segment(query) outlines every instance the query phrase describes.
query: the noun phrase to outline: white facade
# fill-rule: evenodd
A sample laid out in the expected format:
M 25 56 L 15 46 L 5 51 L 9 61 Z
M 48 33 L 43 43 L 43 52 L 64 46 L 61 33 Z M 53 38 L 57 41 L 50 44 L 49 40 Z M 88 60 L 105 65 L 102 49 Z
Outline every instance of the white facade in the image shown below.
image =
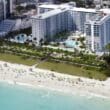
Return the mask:
M 57 9 L 56 11 L 52 10 L 52 11 L 47 12 L 48 14 L 43 13 L 41 17 L 41 15 L 32 17 L 32 32 L 33 38 L 36 38 L 37 40 L 38 45 L 39 43 L 39 42 L 41 39 L 46 40 L 52 40 L 54 35 L 57 33 L 68 30 L 69 28 L 69 24 L 67 20 L 68 19 L 68 15 L 67 10 L 65 10 Z
M 97 19 L 91 20 L 87 22 L 86 21 L 85 31 L 87 38 L 87 42 L 89 43 L 87 43 L 89 48 L 93 51 L 102 51 L 109 42 L 110 44 L 110 30 L 109 32 L 110 28 L 110 15 L 104 15 L 100 16 L 98 14 L 96 18 L 99 18 Z
M 110 30 L 109 32 L 110 27 L 110 23 L 108 17 L 110 17 L 110 10 L 108 9 L 99 9 L 101 10 L 92 9 L 78 8 L 70 6 L 70 5 L 65 4 L 63 5 L 44 5 L 42 6 L 41 4 L 39 11 L 39 15 L 37 16 L 33 16 L 32 19 L 34 19 L 32 27 L 33 37 L 35 37 L 39 40 L 36 42 L 39 42 L 41 38 L 46 39 L 50 38 L 50 39 L 54 38 L 52 37 L 59 32 L 68 31 L 79 31 L 86 34 L 87 36 L 87 40 L 89 47 L 92 51 L 99 51 L 103 50 L 104 46 L 108 43 L 110 42 Z M 88 28 L 85 27 L 87 26 Z M 42 10 L 44 11 L 41 11 Z
M 33 42 L 36 43 L 38 46 L 39 44 L 41 39 L 46 39 L 44 38 L 45 34 L 45 21 L 43 20 L 37 19 L 39 20 L 35 19 L 32 19 L 32 24 L 33 28 L 32 28 Z M 37 31 L 36 32 L 36 30 L 37 30 Z

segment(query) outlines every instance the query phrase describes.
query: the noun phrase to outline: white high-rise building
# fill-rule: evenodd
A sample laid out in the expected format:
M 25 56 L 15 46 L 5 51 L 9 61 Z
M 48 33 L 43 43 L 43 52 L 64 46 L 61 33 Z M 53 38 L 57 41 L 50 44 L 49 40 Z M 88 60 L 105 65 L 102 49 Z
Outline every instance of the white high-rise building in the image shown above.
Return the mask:
M 69 4 L 66 4 L 62 5 L 46 5 L 40 6 L 39 13 L 37 16 L 33 16 L 32 19 L 32 32 L 33 38 L 36 38 L 38 46 L 40 43 L 40 41 L 41 39 L 46 40 L 52 40 L 54 36 L 55 35 L 60 32 L 67 31 L 78 31 L 84 33 L 82 34 L 86 34 L 87 38 L 86 38 L 89 49 L 90 49 L 93 51 L 102 51 L 104 47 L 107 43 L 110 43 L 110 30 L 109 32 L 110 27 L 110 23 L 109 19 L 110 15 L 110 10 L 108 9 L 101 9 L 99 10 L 95 9 L 77 8 L 69 5 Z
M 95 17 L 94 19 L 90 19 L 89 21 L 85 23 L 85 30 L 87 41 L 88 47 L 94 51 L 102 51 L 107 44 L 110 43 L 110 30 L 109 32 L 110 28 L 110 17 L 109 13 L 108 15 L 106 15 L 102 13 L 98 14 L 100 15 L 95 16 Z
M 56 10 L 52 10 L 48 12 L 38 16 L 33 16 L 32 19 L 32 31 L 33 39 L 37 38 L 36 39 L 37 44 L 39 44 L 41 40 L 52 40 L 54 35 L 60 32 L 66 31 L 70 29 L 70 25 L 72 24 L 69 25 L 68 17 L 68 13 L 67 11 L 69 10 L 65 9 L 61 10 L 62 9 L 58 9 Z

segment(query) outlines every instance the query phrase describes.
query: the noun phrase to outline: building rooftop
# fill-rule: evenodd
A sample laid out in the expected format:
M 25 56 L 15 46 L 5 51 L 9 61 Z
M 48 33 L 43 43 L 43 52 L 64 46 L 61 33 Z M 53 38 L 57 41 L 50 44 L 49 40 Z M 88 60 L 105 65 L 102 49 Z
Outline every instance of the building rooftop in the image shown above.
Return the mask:
M 110 14 L 110 9 L 106 8 L 102 9 L 99 10 L 103 12 L 103 13 Z
M 71 10 L 85 12 L 92 12 L 93 13 L 98 12 L 102 12 L 108 14 L 110 14 L 110 9 L 106 8 L 102 9 L 97 9 L 93 8 L 95 9 L 90 8 L 92 9 L 88 8 L 80 8 L 73 6 L 72 7 L 69 3 L 65 3 L 63 4 L 45 4 L 38 6 L 41 8 L 49 8 L 53 9 L 64 8 L 69 8 Z
M 93 23 L 94 25 L 94 23 L 99 25 L 100 24 L 104 23 L 105 20 L 110 18 L 110 15 L 108 13 L 107 15 L 101 14 L 103 15 L 99 14 L 97 14 L 94 16 L 86 22 L 86 24 L 90 24 Z
M 104 14 L 102 13 L 98 13 L 100 14 L 95 14 L 97 15 L 92 16 L 90 20 L 93 21 L 100 21 L 104 16 Z
M 52 9 L 56 9 L 61 5 L 51 4 L 46 5 L 48 4 L 42 4 L 44 5 L 39 5 L 39 8 L 46 8 L 50 9 L 48 8 Z
M 58 14 L 64 12 L 68 10 L 69 9 L 63 8 L 59 9 L 61 8 L 58 9 L 49 11 L 45 13 L 33 16 L 32 15 L 32 19 L 44 19 Z
M 48 8 L 53 9 L 64 8 L 75 7 L 73 6 L 69 3 L 65 3 L 63 4 L 47 4 L 39 5 L 39 8 L 47 8 L 50 9 Z
M 105 16 L 110 14 L 110 9 L 97 9 L 83 8 L 74 7 L 74 5 L 70 5 L 69 3 L 64 3 L 66 4 L 58 4 L 60 5 L 56 4 L 45 4 L 38 6 L 41 8 L 45 8 L 43 9 L 48 8 L 55 9 L 50 11 L 49 11 L 42 14 L 36 15 L 31 17 L 34 19 L 44 19 L 55 15 L 63 12 L 68 10 L 80 12 L 92 13 L 96 13 L 96 16 L 94 16 L 90 19 L 94 21 L 99 21 Z
M 91 13 L 89 12 L 93 13 L 96 13 L 96 9 L 94 9 L 82 8 L 73 7 L 72 9 L 71 7 L 71 10 L 76 11 L 82 12 L 86 12 Z

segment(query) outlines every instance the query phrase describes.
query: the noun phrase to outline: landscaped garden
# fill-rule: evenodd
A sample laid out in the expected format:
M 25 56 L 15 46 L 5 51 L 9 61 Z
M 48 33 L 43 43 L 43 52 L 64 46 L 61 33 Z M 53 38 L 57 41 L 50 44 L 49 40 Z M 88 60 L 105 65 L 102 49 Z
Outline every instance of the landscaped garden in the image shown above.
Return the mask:
M 38 47 L 37 48 L 34 46 L 30 46 L 26 44 L 22 44 L 12 43 L 8 41 L 2 41 L 4 40 L 0 41 L 0 60 L 6 61 L 14 63 L 24 64 L 29 65 L 33 65 L 38 63 L 39 65 L 36 67 L 47 69 L 54 71 L 68 74 L 81 76 L 98 79 L 103 80 L 107 78 L 110 74 L 109 74 L 105 72 L 106 68 L 106 63 L 102 58 L 95 55 L 84 54 L 79 52 L 71 52 L 58 49 L 54 49 Z M 44 62 L 41 61 L 45 60 L 44 61 Z

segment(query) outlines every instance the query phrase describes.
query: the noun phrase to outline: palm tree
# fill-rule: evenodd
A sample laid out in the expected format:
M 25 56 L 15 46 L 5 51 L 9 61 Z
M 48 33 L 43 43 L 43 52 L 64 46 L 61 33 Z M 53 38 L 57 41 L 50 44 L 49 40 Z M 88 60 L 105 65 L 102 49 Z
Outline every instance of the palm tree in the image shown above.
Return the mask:
M 42 45 L 44 41 L 43 39 L 40 39 L 40 44 Z
M 105 46 L 106 52 L 107 50 L 109 57 L 110 55 L 110 43 L 109 43 Z
M 108 43 L 105 47 L 105 51 L 106 49 L 107 53 L 104 53 L 103 57 L 104 61 L 105 59 L 106 65 L 109 69 L 110 65 L 110 43 Z
M 37 41 L 37 38 L 35 37 L 32 39 L 35 41 Z

